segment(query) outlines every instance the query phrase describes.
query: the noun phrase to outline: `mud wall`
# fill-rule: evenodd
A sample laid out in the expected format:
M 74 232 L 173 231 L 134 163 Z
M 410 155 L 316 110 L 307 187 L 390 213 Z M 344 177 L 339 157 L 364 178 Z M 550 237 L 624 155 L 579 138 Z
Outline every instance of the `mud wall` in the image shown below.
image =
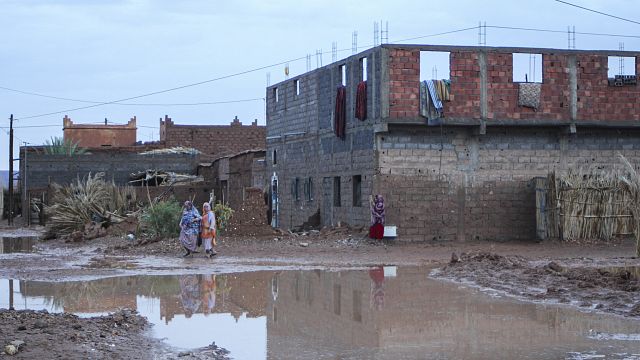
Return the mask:
M 489 239 L 494 240 L 535 239 L 535 190 L 532 179 L 537 176 L 545 176 L 554 169 L 561 172 L 593 166 L 603 169 L 621 166 L 616 154 L 621 153 L 633 163 L 640 164 L 640 130 L 621 130 L 594 128 L 579 128 L 576 134 L 571 135 L 558 128 L 521 128 L 515 127 L 487 128 L 487 135 L 477 135 L 477 129 L 466 127 L 431 128 L 427 127 L 391 127 L 389 133 L 379 135 L 379 173 L 375 179 L 374 191 L 385 195 L 387 224 L 397 225 L 400 239 L 413 241 L 430 240 L 452 240 Z

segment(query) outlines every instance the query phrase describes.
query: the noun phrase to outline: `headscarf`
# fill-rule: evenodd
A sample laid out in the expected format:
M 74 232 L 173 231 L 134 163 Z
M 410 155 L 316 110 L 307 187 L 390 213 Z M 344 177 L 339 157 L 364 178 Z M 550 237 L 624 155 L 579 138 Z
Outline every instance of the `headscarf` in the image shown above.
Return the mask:
M 379 223 L 384 224 L 385 222 L 385 215 L 384 200 L 382 195 L 378 194 L 379 195 L 375 195 L 373 204 L 371 210 L 372 225 L 373 224 Z

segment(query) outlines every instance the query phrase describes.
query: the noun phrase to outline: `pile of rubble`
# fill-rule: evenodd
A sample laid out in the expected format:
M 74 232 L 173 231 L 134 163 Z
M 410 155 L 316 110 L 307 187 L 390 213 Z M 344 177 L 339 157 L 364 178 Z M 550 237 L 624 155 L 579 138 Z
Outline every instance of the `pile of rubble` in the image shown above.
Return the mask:
M 274 230 L 267 222 L 267 213 L 268 209 L 264 202 L 262 190 L 257 188 L 247 188 L 245 191 L 245 200 L 240 208 L 234 209 L 234 213 L 226 227 L 225 232 L 226 235 L 232 235 L 265 236 L 274 234 Z

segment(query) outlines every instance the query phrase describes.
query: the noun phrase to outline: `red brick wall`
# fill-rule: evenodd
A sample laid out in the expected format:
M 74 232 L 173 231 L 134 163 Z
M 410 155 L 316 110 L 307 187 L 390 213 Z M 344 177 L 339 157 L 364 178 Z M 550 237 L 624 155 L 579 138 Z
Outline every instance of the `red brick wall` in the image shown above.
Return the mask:
M 487 100 L 487 120 L 571 120 L 571 93 L 569 57 L 574 55 L 566 53 L 543 52 L 543 82 L 541 86 L 540 107 L 536 109 L 518 106 L 519 84 L 513 82 L 513 53 L 492 50 L 486 52 Z M 607 55 L 587 54 L 576 52 L 577 94 L 577 120 L 624 120 L 635 121 L 640 120 L 640 85 L 628 85 L 617 87 L 608 85 L 607 72 L 608 60 Z M 453 50 L 450 54 L 451 101 L 443 102 L 445 118 L 474 119 L 481 119 L 481 73 L 479 57 L 479 50 Z M 391 48 L 388 53 L 389 89 L 389 118 L 414 118 L 419 116 L 419 85 L 420 49 Z M 640 74 L 640 57 L 636 57 L 636 74 Z
M 175 125 L 170 118 L 166 118 L 160 121 L 161 133 L 161 140 L 165 140 L 165 147 L 183 146 L 196 148 L 205 154 L 218 157 L 224 155 L 234 154 L 243 151 L 253 149 L 262 149 L 266 148 L 266 126 L 258 126 L 256 122 L 246 126 L 236 119 L 229 125 Z
M 473 52 L 450 52 L 450 76 L 451 82 L 450 101 L 443 104 L 446 117 L 480 118 L 480 74 L 478 60 L 478 54 Z
M 578 118 L 588 120 L 625 120 L 636 121 L 640 120 L 640 85 L 627 85 L 619 87 L 609 86 L 607 78 L 608 59 L 607 55 L 580 55 L 577 57 L 578 63 Z M 640 74 L 640 57 L 636 57 L 636 75 Z
M 420 64 L 420 50 L 390 49 L 388 62 L 389 72 L 389 118 L 414 117 L 419 116 L 419 86 Z

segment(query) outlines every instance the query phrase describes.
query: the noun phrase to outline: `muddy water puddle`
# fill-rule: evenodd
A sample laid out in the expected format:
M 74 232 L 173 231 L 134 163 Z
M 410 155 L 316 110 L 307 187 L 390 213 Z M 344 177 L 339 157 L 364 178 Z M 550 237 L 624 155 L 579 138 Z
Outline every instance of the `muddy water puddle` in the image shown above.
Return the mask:
M 0 239 L 0 254 L 7 253 L 33 252 L 33 247 L 37 240 L 37 237 L 31 236 L 2 236 Z
M 527 303 L 487 295 L 479 291 L 428 278 L 429 269 L 417 267 L 376 267 L 365 270 L 333 271 L 263 271 L 239 273 L 166 276 L 129 276 L 79 282 L 12 281 L 12 296 L 9 296 L 9 280 L 0 280 L 0 308 L 45 309 L 51 312 L 69 312 L 84 316 L 103 314 L 122 308 L 136 309 L 153 323 L 152 335 L 177 348 L 189 349 L 205 346 L 213 341 L 229 350 L 234 359 L 485 359 L 593 359 L 640 359 L 640 321 L 610 315 L 582 312 L 569 307 Z

